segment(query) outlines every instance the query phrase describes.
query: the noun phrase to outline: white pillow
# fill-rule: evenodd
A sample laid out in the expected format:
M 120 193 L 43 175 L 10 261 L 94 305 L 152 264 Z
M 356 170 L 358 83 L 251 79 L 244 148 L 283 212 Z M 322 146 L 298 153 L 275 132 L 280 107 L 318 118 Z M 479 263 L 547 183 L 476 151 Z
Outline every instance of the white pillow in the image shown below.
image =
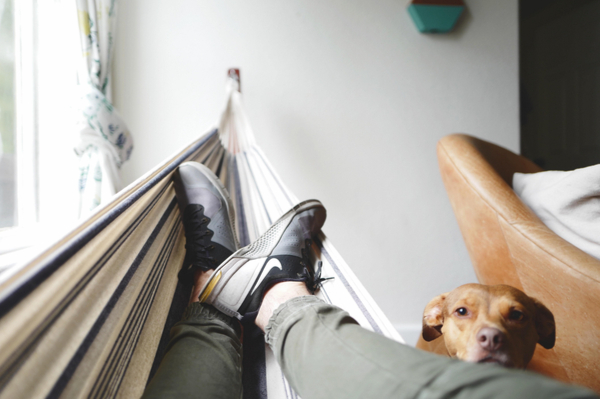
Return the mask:
M 600 164 L 571 171 L 548 171 L 529 174 L 515 173 L 513 177 L 513 189 L 528 207 L 553 231 L 558 235 L 575 246 L 600 260 Z

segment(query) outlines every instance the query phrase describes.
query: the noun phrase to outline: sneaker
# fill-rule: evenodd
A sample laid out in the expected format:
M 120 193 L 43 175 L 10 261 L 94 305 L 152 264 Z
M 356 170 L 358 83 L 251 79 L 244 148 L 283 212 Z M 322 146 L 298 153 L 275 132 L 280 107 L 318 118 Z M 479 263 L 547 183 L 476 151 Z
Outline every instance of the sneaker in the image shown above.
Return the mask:
M 320 281 L 320 264 L 316 273 L 310 270 L 311 266 L 309 257 L 310 237 L 319 232 L 326 218 L 326 210 L 318 200 L 307 200 L 296 205 L 271 226 L 258 240 L 236 252 L 217 268 L 200 293 L 199 300 L 212 305 L 224 313 L 239 319 L 246 315 L 253 316 L 257 314 L 266 290 L 276 283 L 284 281 L 304 281 L 313 293 Z
M 235 232 L 234 211 L 233 205 L 227 191 L 214 173 L 204 165 L 196 162 L 187 162 L 180 165 L 174 176 L 174 185 L 184 227 L 186 239 L 186 255 L 183 266 L 179 274 L 180 280 L 191 281 L 196 270 L 205 270 L 214 269 L 239 248 Z

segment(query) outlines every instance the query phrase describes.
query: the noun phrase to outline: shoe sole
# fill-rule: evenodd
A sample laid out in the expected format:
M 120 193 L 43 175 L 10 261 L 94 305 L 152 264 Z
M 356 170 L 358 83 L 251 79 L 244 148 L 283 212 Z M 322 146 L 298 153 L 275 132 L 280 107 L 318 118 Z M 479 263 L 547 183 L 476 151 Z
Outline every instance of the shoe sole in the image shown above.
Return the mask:
M 239 243 L 235 221 L 235 213 L 233 203 L 227 190 L 224 186 L 220 179 L 215 175 L 213 171 L 204 165 L 200 163 L 196 162 L 185 162 L 179 166 L 184 166 L 188 165 L 193 167 L 200 171 L 213 185 L 217 190 L 221 196 L 221 197 L 225 199 L 225 206 L 226 206 L 230 224 L 235 242 L 236 248 L 239 249 L 240 245 Z
M 234 258 L 245 258 L 249 260 L 268 257 L 278 244 L 285 231 L 296 215 L 315 208 L 321 208 L 325 209 L 320 201 L 316 200 L 306 200 L 296 205 L 283 215 L 258 239 L 253 243 L 240 249 L 234 253 L 217 267 L 211 277 L 205 284 L 199 295 L 200 302 L 205 302 L 208 298 L 224 273 L 231 274 L 237 273 L 239 269 L 245 266 L 247 262 L 230 262 Z M 241 318 L 241 315 L 236 311 L 213 304 L 221 311 L 231 316 Z M 315 230 L 311 233 L 316 234 Z

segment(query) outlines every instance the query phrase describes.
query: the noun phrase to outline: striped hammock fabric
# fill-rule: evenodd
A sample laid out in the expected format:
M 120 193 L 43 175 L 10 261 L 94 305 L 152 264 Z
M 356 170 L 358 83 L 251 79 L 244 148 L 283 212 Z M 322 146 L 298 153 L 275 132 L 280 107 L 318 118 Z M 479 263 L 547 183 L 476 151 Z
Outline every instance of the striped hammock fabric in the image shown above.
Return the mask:
M 218 175 L 230 192 L 235 206 L 238 233 L 241 246 L 252 242 L 298 200 L 285 186 L 255 142 L 242 108 L 240 94 L 232 88 L 220 126 L 197 140 L 119 193 L 113 201 L 93 215 L 76 229 L 0 285 L 0 398 L 80 397 L 101 398 L 136 398 L 140 396 L 164 353 L 170 327 L 181 317 L 189 296 L 178 283 L 177 274 L 183 262 L 185 238 L 171 178 L 179 163 L 192 160 L 204 163 Z M 314 253 L 323 263 L 323 277 L 335 277 L 325 283 L 318 295 L 324 300 L 344 308 L 363 326 L 397 340 L 403 341 L 325 235 L 321 234 L 313 244 Z M 244 325 L 244 398 L 281 398 L 298 397 L 290 388 L 258 329 Z

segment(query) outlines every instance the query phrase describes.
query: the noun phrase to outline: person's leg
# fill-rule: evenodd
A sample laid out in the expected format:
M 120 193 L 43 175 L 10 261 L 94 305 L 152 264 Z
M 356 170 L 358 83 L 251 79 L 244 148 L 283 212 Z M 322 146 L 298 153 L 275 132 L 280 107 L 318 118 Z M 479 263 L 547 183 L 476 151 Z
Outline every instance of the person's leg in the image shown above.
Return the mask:
M 144 392 L 143 398 L 222 398 L 226 399 L 241 398 L 242 390 L 241 368 L 242 364 L 241 340 L 241 327 L 239 321 L 218 311 L 212 306 L 198 302 L 198 292 L 213 271 L 197 274 L 195 288 L 192 295 L 192 301 L 186 310 L 182 320 L 171 329 L 171 341 L 156 373 Z
M 240 398 L 242 393 L 241 367 L 242 363 L 241 344 L 241 327 L 238 321 L 218 311 L 211 305 L 198 303 L 198 295 L 216 267 L 238 249 L 234 223 L 233 206 L 226 190 L 217 177 L 206 167 L 193 161 L 181 165 L 174 175 L 174 186 L 186 237 L 186 257 L 178 278 L 185 284 L 194 285 L 190 302 L 181 321 L 172 328 L 169 345 L 157 371 L 144 392 L 143 398 Z
M 266 294 L 255 323 L 266 332 L 266 341 L 270 344 L 287 379 L 303 399 L 326 398 L 561 398 L 598 398 L 595 394 L 584 389 L 563 384 L 533 373 L 508 369 L 493 365 L 472 364 L 432 354 L 404 345 L 362 328 L 345 311 L 321 301 L 308 293 L 301 283 L 285 282 L 276 285 Z

